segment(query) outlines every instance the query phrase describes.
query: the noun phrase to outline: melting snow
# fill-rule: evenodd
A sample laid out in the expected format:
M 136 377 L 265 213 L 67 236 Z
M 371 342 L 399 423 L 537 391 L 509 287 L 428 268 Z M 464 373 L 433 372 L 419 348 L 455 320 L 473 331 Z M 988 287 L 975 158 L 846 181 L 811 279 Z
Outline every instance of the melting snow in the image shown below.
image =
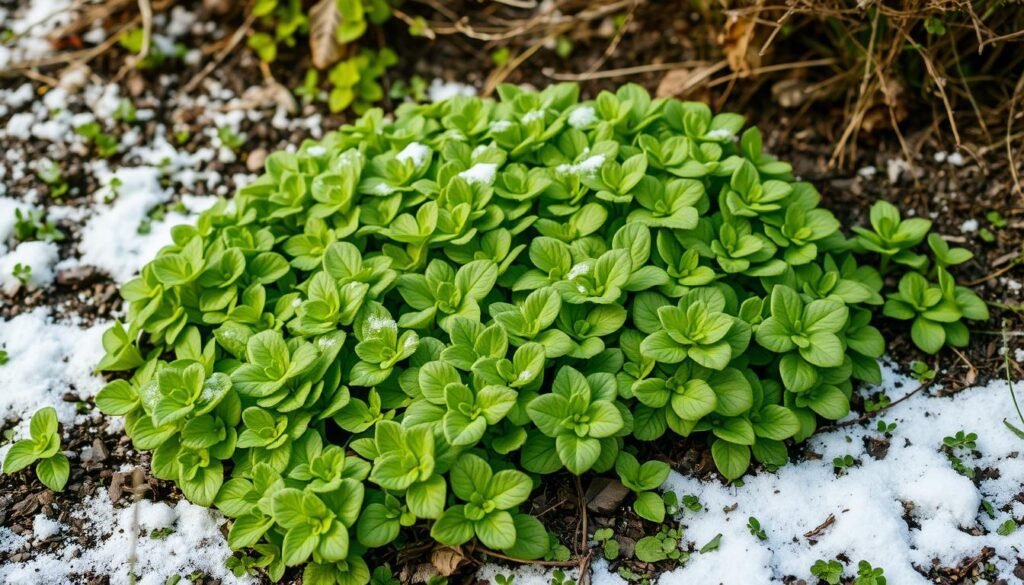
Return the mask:
M 458 174 L 469 183 L 481 183 L 487 185 L 493 184 L 496 176 L 497 168 L 497 164 L 491 163 L 478 163 L 469 169 Z
M 596 113 L 593 107 L 589 106 L 582 106 L 573 110 L 568 117 L 568 122 L 571 127 L 578 129 L 582 129 L 591 125 L 597 121 Z
M 576 164 L 566 164 L 558 165 L 555 170 L 560 174 L 566 174 L 587 175 L 595 173 L 604 163 L 606 159 L 605 155 L 601 154 L 596 154 Z
M 8 362 L 0 368 L 0 416 L 15 415 L 26 419 L 34 411 L 45 406 L 55 406 L 61 421 L 66 423 L 74 420 L 76 413 L 75 403 L 62 400 L 64 393 L 72 392 L 83 398 L 95 395 L 104 384 L 103 380 L 91 372 L 103 355 L 101 339 L 102 333 L 110 324 L 103 322 L 86 329 L 72 323 L 53 321 L 48 308 L 40 308 L 24 313 L 8 321 L 0 322 L 0 344 L 8 353 Z
M 756 585 L 779 584 L 790 575 L 812 582 L 809 567 L 818 559 L 833 559 L 842 553 L 851 559 L 844 575 L 852 576 L 860 559 L 883 568 L 890 583 L 924 585 L 932 582 L 916 570 L 928 571 L 935 560 L 942 566 L 954 566 L 990 546 L 999 577 L 1010 583 L 1022 583 L 1012 572 L 1024 546 L 1024 528 L 1002 537 L 994 529 L 1024 510 L 1017 500 L 1024 484 L 1024 442 L 1001 423 L 1003 416 L 1015 416 L 1009 386 L 1002 380 L 962 391 L 950 398 L 919 393 L 878 416 L 865 426 L 855 425 L 822 433 L 809 440 L 809 450 L 821 456 L 785 466 L 774 473 L 763 472 L 745 477 L 742 488 L 704 481 L 673 472 L 663 488 L 699 497 L 705 511 L 683 513 L 684 542 L 697 549 L 721 533 L 719 549 L 706 553 L 693 552 L 688 563 L 659 577 L 659 585 Z M 978 433 L 979 460 L 964 459 L 973 466 L 998 468 L 1000 477 L 980 479 L 979 486 L 953 470 L 941 447 L 943 438 L 961 430 Z M 887 365 L 883 386 L 869 391 L 885 391 L 894 401 L 919 385 Z M 877 460 L 866 450 L 866 440 L 883 436 L 874 428 L 877 419 L 896 424 L 886 457 Z M 595 563 L 591 581 L 596 585 L 622 585 L 621 577 Z M 849 454 L 859 463 L 837 477 L 831 460 Z M 747 518 L 757 517 L 768 539 L 762 541 L 749 533 Z M 803 536 L 821 526 L 831 516 L 835 521 L 811 538 Z M 503 570 L 486 567 L 477 575 L 487 579 Z M 991 518 L 982 510 L 982 500 L 991 503 L 997 513 Z M 526 569 L 524 582 L 535 583 L 537 569 Z
M 174 506 L 142 500 L 132 506 L 122 508 L 113 506 L 104 489 L 72 512 L 73 517 L 84 522 L 91 542 L 83 544 L 68 540 L 57 552 L 36 555 L 24 562 L 0 565 L 0 583 L 59 584 L 77 582 L 87 573 L 108 577 L 112 585 L 163 585 L 174 575 L 186 576 L 197 571 L 226 583 L 252 583 L 252 579 L 235 577 L 225 566 L 225 561 L 231 553 L 220 531 L 224 518 L 206 508 L 181 501 Z M 0 548 L 16 552 L 25 545 L 24 539 L 0 531 Z M 158 539 L 149 534 L 157 528 L 170 528 L 170 533 Z M 44 534 L 54 527 L 47 525 L 43 529 Z M 130 560 L 134 551 L 135 561 Z M 140 578 L 132 579 L 133 573 Z
M 11 253 L 0 256 L 0 290 L 7 295 L 13 295 L 23 286 L 29 290 L 33 290 L 47 286 L 54 280 L 54 266 L 57 262 L 59 255 L 58 245 L 52 242 L 32 241 L 20 243 Z M 14 275 L 15 271 L 18 266 L 29 269 L 27 276 L 23 276 L 24 282 Z
M 415 167 L 420 167 L 429 157 L 431 152 L 430 148 L 417 142 L 412 142 L 396 155 L 396 159 L 402 163 L 410 159 Z
M 441 80 L 434 78 L 428 88 L 428 97 L 431 102 L 438 102 L 456 96 L 472 96 L 476 95 L 477 91 L 473 86 L 457 82 Z

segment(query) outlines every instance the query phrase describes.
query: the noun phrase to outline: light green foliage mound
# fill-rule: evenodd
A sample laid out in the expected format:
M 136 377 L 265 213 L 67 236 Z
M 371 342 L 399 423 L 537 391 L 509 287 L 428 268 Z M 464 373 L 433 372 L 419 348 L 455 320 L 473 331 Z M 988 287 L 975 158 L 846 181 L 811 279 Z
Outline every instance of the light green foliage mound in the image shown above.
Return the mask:
M 473 539 L 516 558 L 542 558 L 551 544 L 543 526 L 522 507 L 544 474 L 617 471 L 638 497 L 636 510 L 658 520 L 666 510 L 654 491 L 668 474 L 665 464 L 643 464 L 630 453 L 665 435 L 705 439 L 723 476 L 738 479 L 754 458 L 770 469 L 787 462 L 786 440 L 810 437 L 820 420 L 847 416 L 853 380 L 877 381 L 885 342 L 870 320 L 884 305 L 881 265 L 913 268 L 885 308 L 893 317 L 911 318 L 926 350 L 967 341 L 960 317 L 986 319 L 985 306 L 968 290 L 955 287 L 943 266 L 966 258 L 945 248 L 946 263 L 934 266 L 913 251 L 930 227 L 880 204 L 872 213 L 872 228 L 849 240 L 810 184 L 793 180 L 789 166 L 762 152 L 760 134 L 736 114 L 713 115 L 704 104 L 652 99 L 636 85 L 579 104 L 576 85 L 557 85 L 537 94 L 502 86 L 500 102 L 464 97 L 433 105 L 405 105 L 391 121 L 375 110 L 319 142 L 269 156 L 265 175 L 202 215 L 196 226 L 177 226 L 172 243 L 123 288 L 129 318 L 106 333 L 103 369 L 133 373 L 108 385 L 96 399 L 102 411 L 123 416 L 136 448 L 153 451 L 153 473 L 177 483 L 192 502 L 215 505 L 232 519 L 231 546 L 254 547 L 274 579 L 289 565 L 307 564 L 305 582 L 361 585 L 369 579 L 366 549 L 403 541 L 406 527 L 421 526 L 442 544 L 457 545 Z

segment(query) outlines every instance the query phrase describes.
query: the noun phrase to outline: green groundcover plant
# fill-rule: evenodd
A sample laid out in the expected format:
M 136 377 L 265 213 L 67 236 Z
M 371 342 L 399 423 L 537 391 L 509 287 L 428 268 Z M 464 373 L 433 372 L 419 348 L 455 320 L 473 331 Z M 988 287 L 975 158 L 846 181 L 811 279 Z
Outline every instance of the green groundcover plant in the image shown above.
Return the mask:
M 154 475 L 175 482 L 193 503 L 216 506 L 231 519 L 230 546 L 253 547 L 270 576 L 277 580 L 287 566 L 304 565 L 305 583 L 363 585 L 371 578 L 364 554 L 427 531 L 437 542 L 456 546 L 473 540 L 513 558 L 540 559 L 552 545 L 546 530 L 524 505 L 545 474 L 617 473 L 638 496 L 635 508 L 642 516 L 660 520 L 666 511 L 654 493 L 669 472 L 665 464 L 640 463 L 634 455 L 646 442 L 676 436 L 706 439 L 720 473 L 732 480 L 745 474 L 753 458 L 769 469 L 787 462 L 787 441 L 810 437 L 820 421 L 846 417 L 854 381 L 878 382 L 885 340 L 871 322 L 873 312 L 914 320 L 914 339 L 927 351 L 968 341 L 961 319 L 987 319 L 984 302 L 954 283 L 945 267 L 966 257 L 945 247 L 939 265 L 914 252 L 931 226 L 881 203 L 872 210 L 872 227 L 848 239 L 811 184 L 793 180 L 790 166 L 763 152 L 760 133 L 737 114 L 714 114 L 703 104 L 652 98 L 635 84 L 581 103 L 576 85 L 562 84 L 537 93 L 504 85 L 500 101 L 463 97 L 432 105 L 404 104 L 391 120 L 376 109 L 318 142 L 268 156 L 265 175 L 200 216 L 196 224 L 175 227 L 171 244 L 122 289 L 128 316 L 105 334 L 102 370 L 131 373 L 106 385 L 96 399 L 102 412 L 122 416 L 136 448 L 151 451 Z M 887 303 L 882 285 L 908 271 Z

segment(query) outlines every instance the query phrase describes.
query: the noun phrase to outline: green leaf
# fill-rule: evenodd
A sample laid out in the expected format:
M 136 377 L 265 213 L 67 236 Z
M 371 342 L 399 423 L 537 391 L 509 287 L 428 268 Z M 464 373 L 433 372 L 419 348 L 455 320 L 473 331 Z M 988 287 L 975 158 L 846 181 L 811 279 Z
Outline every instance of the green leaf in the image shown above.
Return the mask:
M 57 453 L 51 457 L 39 461 L 36 466 L 36 472 L 37 476 L 42 483 L 52 490 L 57 491 L 62 491 L 68 480 L 70 472 L 70 464 L 68 458 L 62 453 Z
M 753 423 L 754 432 L 759 437 L 780 441 L 795 435 L 800 429 L 799 421 L 789 408 L 777 405 L 766 405 L 755 416 Z
M 431 537 L 439 543 L 451 546 L 456 546 L 466 543 L 474 537 L 474 523 L 465 517 L 464 506 L 458 505 L 447 509 L 433 525 L 431 529 Z
M 282 553 L 284 562 L 288 566 L 293 566 L 298 565 L 306 561 L 311 556 L 319 541 L 317 535 L 313 533 L 313 526 L 305 524 L 301 524 L 288 530 L 285 535 L 282 546 Z
M 533 560 L 543 558 L 550 551 L 550 541 L 547 531 L 538 519 L 526 514 L 514 514 L 513 519 L 516 537 L 514 546 L 505 548 L 505 553 L 514 558 L 524 560 Z
M 916 346 L 927 353 L 932 354 L 936 353 L 944 344 L 946 340 L 946 335 L 945 331 L 941 325 L 924 317 L 919 317 L 915 318 L 911 328 L 911 337 Z
M 502 550 L 513 547 L 516 542 L 516 533 L 515 524 L 510 513 L 504 510 L 498 510 L 488 514 L 482 519 L 474 522 L 475 533 L 482 543 L 487 547 L 498 550 Z
M 748 447 L 744 445 L 735 444 L 724 440 L 716 440 L 712 445 L 712 456 L 716 466 L 720 473 L 727 479 L 731 481 L 737 479 L 743 475 L 749 466 L 750 460 L 750 451 Z
M 8 451 L 4 461 L 3 470 L 4 474 L 13 474 L 27 467 L 39 459 L 39 455 L 35 443 L 30 440 L 22 440 L 16 442 Z
M 396 539 L 401 529 L 399 518 L 392 515 L 386 506 L 380 503 L 372 503 L 367 505 L 360 516 L 356 526 L 356 533 L 358 541 L 363 545 L 369 547 L 381 547 Z
M 470 502 L 475 494 L 485 495 L 493 476 L 490 465 L 481 458 L 475 455 L 469 454 L 459 458 L 451 469 L 450 478 L 451 487 L 456 496 Z
M 807 405 L 818 414 L 824 418 L 831 420 L 839 420 L 846 416 L 849 412 L 849 402 L 846 396 L 840 389 L 830 385 L 823 385 L 809 392 L 806 398 Z
M 444 508 L 447 486 L 443 478 L 437 474 L 425 481 L 413 484 L 407 489 L 406 500 L 410 512 L 420 518 L 434 519 L 439 518 Z
M 270 528 L 273 524 L 273 519 L 255 514 L 249 514 L 238 517 L 232 524 L 228 536 L 228 542 L 231 547 L 236 548 L 241 548 L 255 545 Z
M 656 523 L 662 523 L 665 518 L 665 508 L 664 501 L 660 495 L 651 491 L 639 493 L 634 504 L 634 509 L 639 516 Z
M 787 353 L 780 361 L 779 366 L 779 370 L 783 383 L 787 389 L 793 392 L 802 392 L 807 390 L 817 384 L 818 378 L 818 373 L 814 367 L 795 353 Z
M 597 439 L 564 434 L 556 437 L 556 446 L 559 458 L 569 471 L 576 475 L 580 475 L 591 468 L 597 461 L 601 454 L 601 444 Z
M 511 509 L 526 501 L 533 487 L 531 480 L 526 474 L 516 470 L 508 469 L 496 472 L 488 482 L 484 493 L 486 497 L 492 501 L 496 509 L 501 510 Z
M 100 411 L 109 416 L 123 416 L 133 411 L 140 406 L 140 400 L 137 391 L 127 380 L 113 380 L 101 389 L 96 398 L 96 404 Z
M 740 445 L 752 445 L 755 440 L 754 428 L 747 418 L 735 417 L 722 420 L 721 422 L 712 426 L 712 431 L 715 436 L 723 440 Z
M 718 405 L 718 399 L 714 390 L 704 380 L 691 380 L 685 384 L 681 391 L 677 391 L 671 398 L 671 408 L 681 419 L 697 421 L 714 411 Z

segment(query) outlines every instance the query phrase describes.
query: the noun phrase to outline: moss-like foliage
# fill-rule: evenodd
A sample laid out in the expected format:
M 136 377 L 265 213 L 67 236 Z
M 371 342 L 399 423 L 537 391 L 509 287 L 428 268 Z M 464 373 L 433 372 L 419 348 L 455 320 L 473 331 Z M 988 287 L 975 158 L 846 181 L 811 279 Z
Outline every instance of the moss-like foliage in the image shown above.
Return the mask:
M 286 565 L 306 564 L 306 582 L 362 585 L 370 578 L 364 552 L 404 539 L 403 527 L 427 525 L 436 541 L 454 546 L 475 539 L 514 558 L 544 557 L 551 542 L 542 524 L 522 509 L 542 474 L 617 471 L 642 500 L 635 508 L 648 518 L 665 516 L 652 493 L 668 472 L 664 465 L 641 465 L 631 453 L 666 435 L 705 439 L 724 477 L 740 478 L 754 459 L 770 469 L 787 462 L 787 441 L 810 437 L 820 420 L 846 417 L 854 379 L 877 383 L 885 341 L 870 319 L 884 304 L 881 268 L 913 267 L 886 309 L 897 318 L 912 318 L 931 349 L 968 340 L 961 318 L 988 318 L 983 302 L 954 283 L 944 267 L 967 258 L 936 240 L 941 264 L 913 252 L 931 226 L 882 205 L 872 212 L 872 227 L 850 240 L 811 184 L 793 180 L 790 166 L 763 152 L 760 133 L 735 114 L 713 115 L 705 104 L 652 99 L 636 85 L 580 103 L 575 85 L 556 85 L 538 93 L 502 86 L 500 101 L 461 97 L 434 105 L 404 105 L 391 120 L 375 110 L 321 141 L 269 156 L 263 176 L 202 215 L 196 225 L 176 227 L 172 243 L 123 288 L 128 320 L 107 332 L 102 369 L 133 372 L 103 389 L 97 401 L 102 411 L 123 416 L 136 448 L 153 451 L 153 474 L 176 482 L 192 502 L 215 505 L 231 518 L 230 545 L 254 548 L 272 578 L 279 578 Z

